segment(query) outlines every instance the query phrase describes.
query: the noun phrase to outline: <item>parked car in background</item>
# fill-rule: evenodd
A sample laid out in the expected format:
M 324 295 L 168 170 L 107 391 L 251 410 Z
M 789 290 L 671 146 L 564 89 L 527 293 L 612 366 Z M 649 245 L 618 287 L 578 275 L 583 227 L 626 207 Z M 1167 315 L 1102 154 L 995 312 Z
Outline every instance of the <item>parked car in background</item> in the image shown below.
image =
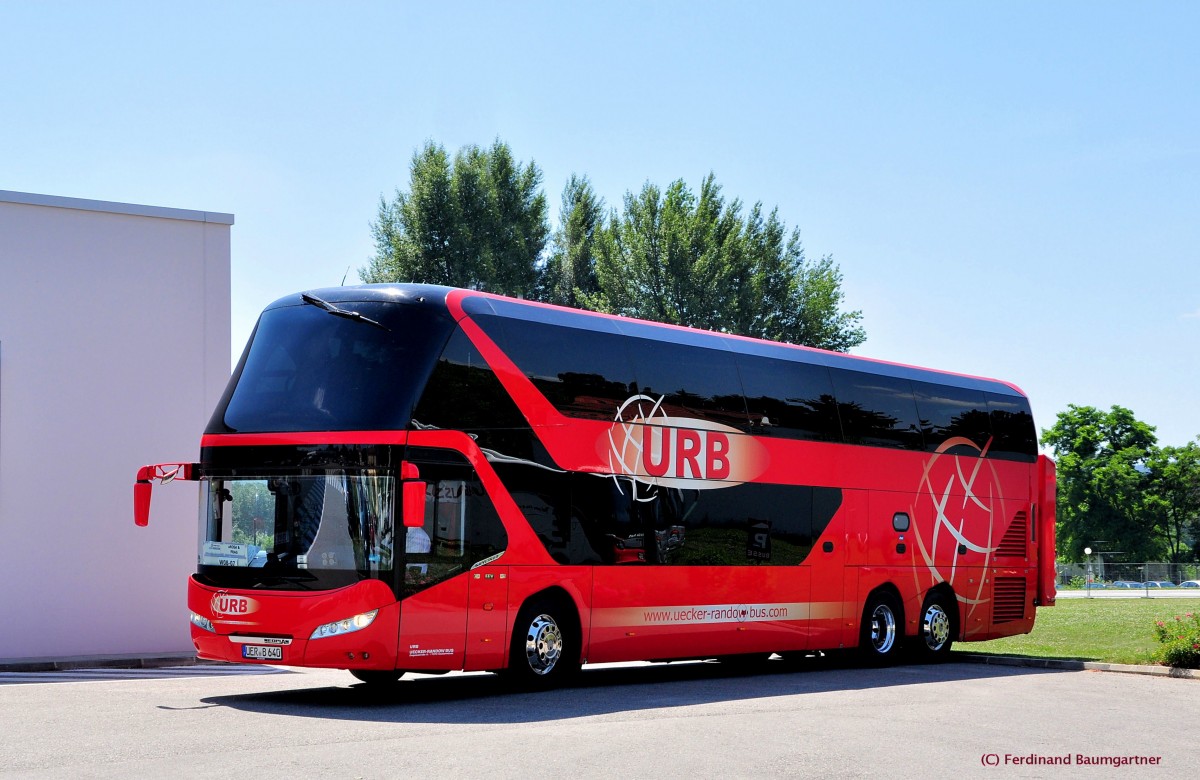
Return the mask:
M 1138 588 L 1142 588 L 1143 586 L 1142 582 L 1130 581 L 1123 581 L 1119 580 L 1112 583 L 1112 588 L 1125 588 L 1129 589 Z
M 1174 588 L 1178 586 L 1170 581 L 1149 581 L 1145 584 L 1149 587 L 1166 588 Z
M 1184 588 L 1200 588 L 1200 580 L 1189 580 L 1181 583 L 1179 587 Z

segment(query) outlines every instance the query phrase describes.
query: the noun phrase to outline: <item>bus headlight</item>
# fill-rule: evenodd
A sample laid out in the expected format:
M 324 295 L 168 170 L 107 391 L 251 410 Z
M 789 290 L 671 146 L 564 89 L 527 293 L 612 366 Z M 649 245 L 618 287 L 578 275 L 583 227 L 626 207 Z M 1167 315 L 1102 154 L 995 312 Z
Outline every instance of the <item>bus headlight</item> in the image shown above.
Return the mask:
M 365 628 L 372 624 L 378 613 L 378 609 L 366 613 L 362 613 L 349 618 L 321 625 L 316 628 L 309 639 L 314 640 L 354 632 Z
M 210 620 L 194 612 L 190 612 L 190 622 L 197 627 L 206 631 L 215 633 L 215 630 Z

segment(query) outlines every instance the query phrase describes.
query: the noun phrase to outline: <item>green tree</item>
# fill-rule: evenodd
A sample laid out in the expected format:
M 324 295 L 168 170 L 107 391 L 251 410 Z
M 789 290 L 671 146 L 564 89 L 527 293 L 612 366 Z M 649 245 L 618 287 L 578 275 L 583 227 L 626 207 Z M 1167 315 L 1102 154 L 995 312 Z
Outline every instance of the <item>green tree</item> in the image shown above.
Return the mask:
M 583 305 L 583 300 L 599 291 L 595 267 L 596 243 L 604 226 L 604 202 L 596 194 L 587 177 L 572 174 L 563 190 L 560 211 L 560 226 L 553 236 L 551 254 L 540 275 L 536 297 L 543 301 L 577 308 Z
M 1130 410 L 1115 405 L 1107 413 L 1091 406 L 1069 405 L 1068 410 L 1059 414 L 1054 426 L 1043 431 L 1042 443 L 1053 449 L 1057 462 L 1058 484 L 1058 548 L 1062 556 L 1070 560 L 1082 560 L 1084 547 L 1123 552 L 1128 561 L 1155 560 L 1165 551 L 1156 529 L 1156 504 L 1150 493 L 1152 478 L 1148 464 L 1156 449 L 1156 439 L 1153 427 L 1136 419 Z
M 576 296 L 587 308 L 670 323 L 844 351 L 864 341 L 860 312 L 842 312 L 841 274 L 830 257 L 811 265 L 805 258 L 796 229 L 789 233 L 774 210 L 765 219 L 759 203 L 743 218 L 741 201 L 726 202 L 711 173 L 695 194 L 679 179 L 663 190 L 648 182 L 638 194 L 626 193 L 621 214 L 613 213 L 594 241 L 596 292 Z
M 533 161 L 523 165 L 514 159 L 509 146 L 498 140 L 487 150 L 477 146 L 464 147 L 451 160 L 441 145 L 430 142 L 412 155 L 408 192 L 397 190 L 391 203 L 381 197 L 377 219 L 371 226 L 377 253 L 359 273 L 363 282 L 425 282 L 524 296 L 534 290 L 538 265 L 549 234 L 545 196 L 540 190 L 541 172 Z
M 788 232 L 774 209 L 763 221 L 760 204 L 755 204 L 746 222 L 743 235 L 751 271 L 748 294 L 739 300 L 738 322 L 733 330 L 743 335 L 807 345 L 843 352 L 862 343 L 866 336 L 860 324 L 861 311 L 841 311 L 844 296 L 840 269 L 828 255 L 810 263 L 804 255 L 798 228 Z
M 1166 446 L 1152 451 L 1146 463 L 1150 478 L 1147 505 L 1155 520 L 1156 535 L 1164 546 L 1172 562 L 1181 562 L 1192 558 L 1196 551 L 1190 548 L 1188 541 L 1200 538 L 1200 447 L 1193 441 L 1181 447 Z

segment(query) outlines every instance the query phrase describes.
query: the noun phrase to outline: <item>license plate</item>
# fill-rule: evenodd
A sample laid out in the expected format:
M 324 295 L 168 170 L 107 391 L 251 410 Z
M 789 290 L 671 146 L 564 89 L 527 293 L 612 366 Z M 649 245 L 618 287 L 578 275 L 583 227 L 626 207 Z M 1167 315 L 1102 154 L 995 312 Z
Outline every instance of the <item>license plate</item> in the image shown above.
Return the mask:
M 243 645 L 242 650 L 243 658 L 259 660 L 282 660 L 282 654 L 283 648 L 278 646 Z

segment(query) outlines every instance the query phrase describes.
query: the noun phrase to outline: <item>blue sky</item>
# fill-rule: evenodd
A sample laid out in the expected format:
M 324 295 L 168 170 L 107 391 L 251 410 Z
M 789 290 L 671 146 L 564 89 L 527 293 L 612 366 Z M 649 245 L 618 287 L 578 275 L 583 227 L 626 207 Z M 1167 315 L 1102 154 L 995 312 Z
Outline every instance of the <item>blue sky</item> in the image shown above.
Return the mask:
M 542 169 L 553 220 L 567 176 L 586 173 L 610 206 L 647 181 L 662 185 L 681 177 L 694 187 L 711 170 L 730 196 L 775 207 L 801 233 L 809 257 L 831 254 L 843 270 L 848 308 L 862 309 L 869 339 L 856 354 L 1005 379 L 1027 390 L 1041 428 L 1069 403 L 1126 406 L 1158 429 L 1160 443 L 1180 445 L 1200 434 L 1200 256 L 1200 5 L 1193 3 L 703 3 L 221 3 L 22 3 L 0 2 L 0 189 L 233 213 L 233 350 L 237 356 L 261 307 L 292 291 L 353 281 L 373 250 L 369 229 L 380 197 L 406 184 L 411 153 L 429 139 L 454 149 L 499 138 Z

